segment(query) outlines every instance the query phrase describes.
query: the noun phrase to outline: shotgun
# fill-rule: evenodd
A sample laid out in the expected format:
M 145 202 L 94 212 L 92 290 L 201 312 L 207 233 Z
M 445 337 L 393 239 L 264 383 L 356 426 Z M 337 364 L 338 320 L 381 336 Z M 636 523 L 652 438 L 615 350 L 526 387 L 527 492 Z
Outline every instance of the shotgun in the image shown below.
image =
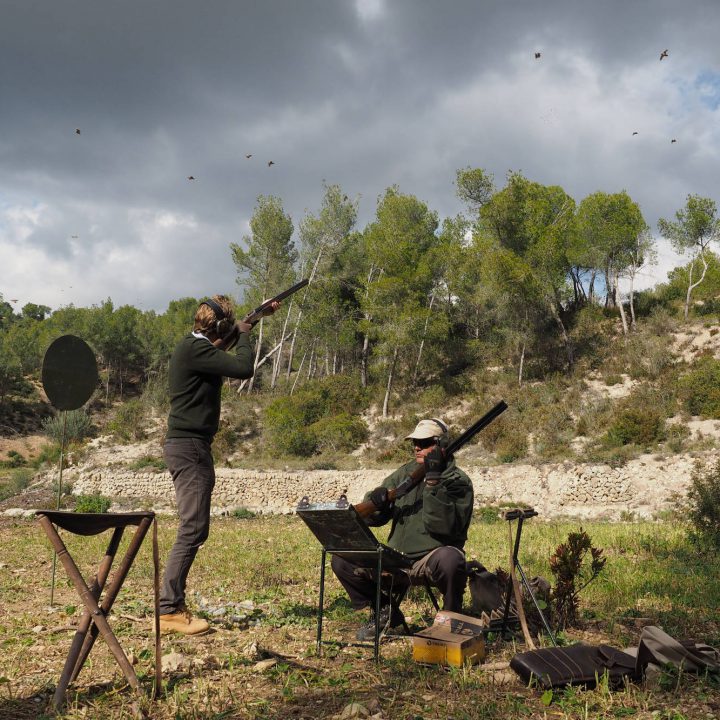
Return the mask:
M 509 406 L 502 400 L 447 446 L 444 450 L 445 457 L 449 457 L 466 444 L 479 432 L 497 418 Z M 388 498 L 391 503 L 406 494 L 424 480 L 425 472 L 425 465 L 420 462 L 407 479 L 406 479 L 396 487 L 388 490 Z M 366 518 L 378 510 L 372 501 L 368 500 L 354 505 L 354 509 L 361 517 Z
M 243 322 L 249 323 L 254 326 L 263 317 L 263 313 L 273 302 L 279 302 L 288 297 L 309 284 L 309 279 L 305 278 L 289 288 L 281 292 L 275 296 L 267 300 L 250 312 L 243 318 Z

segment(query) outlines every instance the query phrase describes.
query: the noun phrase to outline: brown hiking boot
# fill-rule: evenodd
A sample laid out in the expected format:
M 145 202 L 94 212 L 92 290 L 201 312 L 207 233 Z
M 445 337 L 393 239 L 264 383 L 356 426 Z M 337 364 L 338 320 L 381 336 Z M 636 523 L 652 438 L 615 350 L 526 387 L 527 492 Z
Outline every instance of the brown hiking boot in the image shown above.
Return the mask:
M 194 635 L 203 634 L 209 631 L 210 627 L 209 623 L 205 619 L 199 618 L 193 618 L 192 613 L 184 606 L 178 608 L 175 613 L 161 614 L 159 618 L 160 632 L 165 633 L 176 632 L 188 635 Z

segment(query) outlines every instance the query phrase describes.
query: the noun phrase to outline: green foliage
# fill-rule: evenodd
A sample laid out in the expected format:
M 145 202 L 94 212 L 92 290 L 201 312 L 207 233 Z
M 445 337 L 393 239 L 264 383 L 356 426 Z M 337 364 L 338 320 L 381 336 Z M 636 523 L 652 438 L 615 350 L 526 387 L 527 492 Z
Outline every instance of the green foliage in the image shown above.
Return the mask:
M 354 448 L 366 439 L 367 433 L 364 422 L 355 415 L 365 404 L 366 396 L 349 377 L 333 376 L 324 380 L 309 383 L 295 395 L 278 398 L 268 405 L 264 412 L 265 427 L 273 455 L 285 454 L 308 457 L 322 449 L 347 450 Z
M 687 515 L 692 527 L 691 538 L 700 546 L 717 551 L 720 547 L 720 460 L 706 468 L 702 468 L 699 464 L 695 467 L 687 493 L 686 505 Z
M 4 500 L 18 494 L 28 486 L 33 477 L 33 470 L 26 467 L 15 467 L 0 473 L 0 501 Z
M 75 512 L 84 513 L 106 513 L 112 504 L 112 500 L 99 494 L 92 494 L 88 495 L 78 495 L 75 502 Z
M 244 507 L 238 507 L 233 510 L 232 516 L 237 519 L 241 519 L 244 520 L 249 519 L 253 519 L 257 518 L 257 514 L 250 510 Z
M 64 411 L 46 419 L 43 423 L 43 430 L 50 440 L 60 445 L 64 436 L 65 443 L 78 443 L 93 434 L 93 426 L 92 421 L 88 414 L 82 409 Z
M 526 433 L 514 432 L 501 435 L 495 445 L 495 452 L 498 459 L 501 463 L 508 463 L 513 462 L 527 455 L 528 449 L 528 442 Z
M 599 575 L 605 566 L 607 559 L 602 556 L 604 550 L 593 547 L 591 538 L 581 527 L 579 531 L 569 533 L 567 541 L 559 545 L 550 559 L 550 568 L 555 580 L 551 596 L 554 616 L 560 628 L 576 627 L 578 621 L 579 599 L 580 592 Z
M 135 471 L 149 470 L 158 471 L 162 471 L 168 469 L 164 458 L 146 455 L 137 459 L 128 465 L 128 468 Z
M 321 418 L 308 429 L 317 439 L 317 446 L 320 451 L 329 451 L 344 452 L 351 451 L 367 440 L 368 434 L 367 426 L 363 420 L 346 412 L 342 412 L 336 415 L 328 415 Z
M 9 450 L 7 453 L 8 460 L 0 461 L 0 468 L 17 468 L 27 465 L 27 460 L 22 454 L 15 450 Z
M 125 442 L 142 440 L 146 438 L 145 424 L 146 412 L 144 405 L 140 399 L 135 398 L 124 402 L 118 406 L 115 410 L 112 418 L 106 428 L 118 439 Z
M 712 357 L 703 357 L 693 365 L 685 375 L 680 378 L 680 392 L 684 408 L 692 415 L 697 415 L 707 418 L 720 419 L 720 362 Z
M 663 439 L 665 435 L 665 417 L 659 412 L 649 408 L 627 407 L 618 414 L 607 432 L 606 441 L 611 446 L 627 445 L 633 443 L 643 446 L 649 445 Z

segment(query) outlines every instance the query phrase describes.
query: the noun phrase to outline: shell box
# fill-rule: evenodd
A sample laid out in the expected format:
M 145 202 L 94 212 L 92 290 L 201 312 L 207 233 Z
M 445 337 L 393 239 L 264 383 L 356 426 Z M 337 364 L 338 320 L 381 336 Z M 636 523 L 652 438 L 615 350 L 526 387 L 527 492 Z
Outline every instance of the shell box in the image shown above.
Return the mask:
M 486 656 L 484 636 L 485 624 L 481 619 L 453 612 L 439 611 L 436 616 L 432 626 L 416 633 L 412 638 L 413 658 L 416 662 L 423 663 L 460 666 L 466 663 L 475 664 L 482 662 Z

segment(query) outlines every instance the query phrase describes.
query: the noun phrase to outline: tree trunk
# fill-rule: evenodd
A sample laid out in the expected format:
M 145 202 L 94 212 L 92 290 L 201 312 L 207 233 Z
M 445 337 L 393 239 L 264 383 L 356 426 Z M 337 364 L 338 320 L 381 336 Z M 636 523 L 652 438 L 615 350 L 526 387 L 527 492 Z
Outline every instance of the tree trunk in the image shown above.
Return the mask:
M 307 355 L 307 350 L 305 350 L 297 373 L 290 392 L 291 397 L 294 392 L 295 388 L 300 377 L 301 371 Z
M 300 303 L 300 308 L 296 320 L 289 353 L 286 378 L 289 380 L 294 354 L 295 345 L 299 326 L 303 313 L 303 305 L 310 287 L 315 277 L 318 266 L 323 253 L 323 247 L 319 251 L 310 274 L 309 280 L 303 295 L 303 303 Z
M 428 315 L 425 322 L 423 333 L 413 374 L 413 384 L 416 384 L 420 364 L 429 323 L 430 316 L 435 298 L 435 291 L 433 290 L 430 301 L 428 311 Z
M 260 319 L 258 326 L 258 334 L 256 344 L 256 349 L 255 358 L 253 364 L 253 376 L 249 380 L 247 393 L 250 394 L 254 388 L 255 372 L 258 367 L 262 345 L 264 324 L 264 317 Z
M 281 342 L 279 351 L 276 356 L 273 365 L 273 370 L 271 382 L 271 389 L 275 388 L 280 371 L 282 347 L 286 339 L 286 331 L 292 309 L 294 298 L 291 298 L 281 334 Z
M 518 377 L 518 386 L 522 386 L 523 373 L 525 353 L 526 349 L 526 343 L 523 339 L 521 354 L 520 357 Z
M 393 354 L 393 358 L 390 367 L 384 400 L 383 403 L 383 408 L 382 417 L 387 419 L 388 413 L 389 399 L 393 381 L 395 368 L 400 347 L 396 346 Z
M 574 366 L 574 352 L 571 341 L 563 322 L 556 304 L 555 300 L 550 300 L 549 305 L 551 313 L 561 333 L 565 346 L 569 369 L 572 370 Z
M 634 308 L 634 274 L 631 274 L 630 277 L 629 300 L 629 304 L 631 319 L 630 327 L 633 332 L 636 331 L 636 318 Z
M 684 319 L 687 320 L 689 313 L 689 307 L 692 290 L 702 283 L 706 274 L 708 268 L 708 264 L 704 256 L 704 251 L 700 250 L 699 256 L 703 264 L 703 270 L 701 276 L 698 281 L 693 284 L 692 281 L 692 276 L 694 264 L 694 260 L 692 261 L 689 276 L 689 284 L 686 298 L 684 315 Z
M 628 329 L 628 325 L 623 302 L 622 297 L 619 291 L 619 280 L 617 274 L 614 277 L 614 286 L 613 293 L 616 299 L 616 303 L 619 309 L 621 319 L 622 323 L 623 332 L 624 336 L 627 336 L 629 331 Z

